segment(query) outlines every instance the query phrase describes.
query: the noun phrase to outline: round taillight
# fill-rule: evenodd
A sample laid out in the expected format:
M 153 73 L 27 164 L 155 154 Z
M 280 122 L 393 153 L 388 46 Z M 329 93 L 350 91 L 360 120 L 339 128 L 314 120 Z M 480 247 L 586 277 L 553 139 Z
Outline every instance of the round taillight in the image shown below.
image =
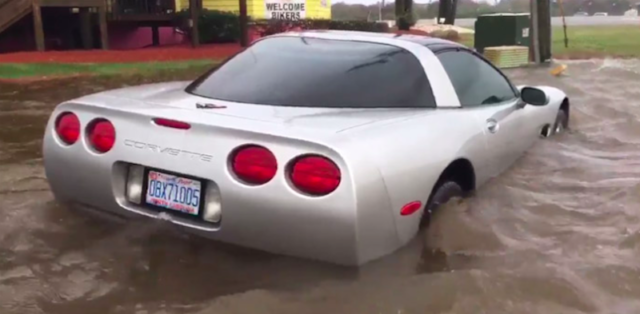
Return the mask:
M 74 144 L 78 139 L 80 135 L 80 128 L 81 130 L 80 122 L 77 116 L 70 112 L 66 112 L 61 114 L 58 118 L 56 122 L 55 129 L 58 136 L 63 142 L 69 145 Z
M 101 119 L 95 121 L 91 123 L 88 132 L 88 136 L 89 142 L 94 149 L 98 152 L 103 153 L 107 152 L 112 149 L 114 145 L 116 137 L 115 129 L 112 123 L 107 120 Z
M 233 155 L 231 165 L 234 174 L 241 180 L 247 183 L 258 185 L 267 183 L 275 176 L 277 169 L 277 160 L 271 151 L 263 147 L 254 145 L 245 146 L 237 150 Z
M 327 158 L 319 156 L 306 156 L 295 161 L 291 169 L 290 175 L 290 179 L 292 183 L 296 188 L 305 193 L 317 196 L 327 195 L 335 190 L 339 185 L 341 181 L 341 173 L 336 164 Z

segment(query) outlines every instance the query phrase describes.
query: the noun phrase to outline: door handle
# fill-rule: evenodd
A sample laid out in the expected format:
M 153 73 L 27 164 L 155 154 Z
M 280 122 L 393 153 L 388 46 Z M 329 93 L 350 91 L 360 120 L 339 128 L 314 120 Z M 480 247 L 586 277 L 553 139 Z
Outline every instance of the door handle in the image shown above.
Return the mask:
M 496 133 L 499 129 L 499 125 L 497 121 L 493 119 L 489 119 L 488 121 L 487 119 L 487 128 L 490 133 Z

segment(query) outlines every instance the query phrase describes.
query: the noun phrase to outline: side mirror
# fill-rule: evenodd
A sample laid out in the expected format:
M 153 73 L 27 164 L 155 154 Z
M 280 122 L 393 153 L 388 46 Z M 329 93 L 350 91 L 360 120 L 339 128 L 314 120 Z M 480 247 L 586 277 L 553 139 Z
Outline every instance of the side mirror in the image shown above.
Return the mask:
M 537 88 L 531 87 L 523 87 L 521 90 L 521 99 L 526 103 L 535 106 L 546 106 L 549 102 L 549 98 L 543 90 Z

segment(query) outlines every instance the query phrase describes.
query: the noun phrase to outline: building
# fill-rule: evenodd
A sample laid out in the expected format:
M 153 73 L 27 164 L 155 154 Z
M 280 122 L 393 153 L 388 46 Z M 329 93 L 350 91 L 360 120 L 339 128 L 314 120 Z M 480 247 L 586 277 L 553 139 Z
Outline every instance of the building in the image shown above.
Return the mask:
M 187 38 L 176 29 L 176 12 L 189 8 L 189 0 L 0 0 L 0 53 L 5 52 L 26 50 L 65 49 L 130 49 L 141 48 L 153 45 L 182 43 Z M 247 14 L 255 19 L 274 18 L 280 19 L 331 18 L 330 0 L 247 0 Z M 200 0 L 205 9 L 239 12 L 239 0 Z
M 322 19 L 331 19 L 331 0 L 247 0 L 247 7 L 248 15 L 255 19 L 268 18 L 291 19 L 303 18 Z M 239 11 L 239 0 L 202 0 L 204 9 L 237 12 Z M 188 8 L 189 0 L 176 0 L 178 10 L 180 10 Z

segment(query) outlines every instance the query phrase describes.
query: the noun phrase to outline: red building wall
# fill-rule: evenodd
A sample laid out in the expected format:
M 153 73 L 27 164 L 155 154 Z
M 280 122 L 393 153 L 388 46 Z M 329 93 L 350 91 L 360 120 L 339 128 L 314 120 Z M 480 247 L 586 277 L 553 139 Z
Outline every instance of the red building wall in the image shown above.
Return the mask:
M 152 45 L 152 31 L 151 27 L 134 27 L 113 25 L 109 27 L 109 43 L 110 49 L 114 49 L 118 50 L 125 49 L 135 49 L 144 48 Z M 179 33 L 172 27 L 162 27 L 159 29 L 160 39 L 160 45 L 173 45 L 185 43 L 188 39 L 183 34 Z

